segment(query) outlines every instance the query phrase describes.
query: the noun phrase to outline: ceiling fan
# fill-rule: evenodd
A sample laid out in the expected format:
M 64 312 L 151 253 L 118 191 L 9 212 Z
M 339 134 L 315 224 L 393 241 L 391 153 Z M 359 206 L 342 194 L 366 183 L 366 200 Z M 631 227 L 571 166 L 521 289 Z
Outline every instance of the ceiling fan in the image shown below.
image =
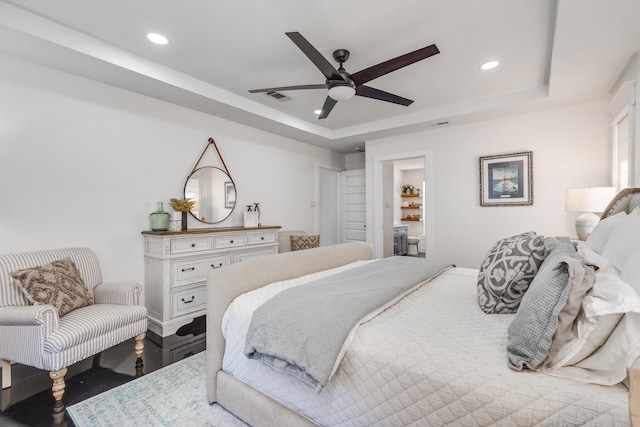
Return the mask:
M 250 93 L 276 92 L 290 90 L 315 89 L 328 89 L 328 94 L 318 119 L 323 119 L 327 117 L 337 102 L 349 99 L 355 95 L 407 106 L 414 101 L 365 85 L 365 83 L 389 73 L 439 53 L 439 48 L 434 44 L 380 63 L 352 74 L 348 73 L 343 66 L 349 57 L 350 52 L 344 48 L 333 51 L 333 58 L 340 64 L 337 69 L 297 31 L 285 33 L 325 76 L 326 80 L 325 84 L 318 84 L 277 87 L 249 90 Z

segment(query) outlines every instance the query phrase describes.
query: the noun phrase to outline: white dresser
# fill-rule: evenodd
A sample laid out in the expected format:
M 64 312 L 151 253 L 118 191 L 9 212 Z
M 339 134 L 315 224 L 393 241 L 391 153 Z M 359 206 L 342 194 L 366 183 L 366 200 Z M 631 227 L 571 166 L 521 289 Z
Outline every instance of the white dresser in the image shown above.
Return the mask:
M 180 326 L 191 323 L 193 319 L 206 314 L 206 282 L 209 270 L 213 268 L 220 268 L 246 259 L 278 253 L 278 244 L 277 233 L 281 226 L 262 226 L 253 228 L 233 227 L 198 229 L 177 232 L 165 231 L 159 232 L 144 230 L 145 281 L 145 301 L 148 312 L 148 329 L 159 337 L 161 346 L 163 338 L 175 334 Z

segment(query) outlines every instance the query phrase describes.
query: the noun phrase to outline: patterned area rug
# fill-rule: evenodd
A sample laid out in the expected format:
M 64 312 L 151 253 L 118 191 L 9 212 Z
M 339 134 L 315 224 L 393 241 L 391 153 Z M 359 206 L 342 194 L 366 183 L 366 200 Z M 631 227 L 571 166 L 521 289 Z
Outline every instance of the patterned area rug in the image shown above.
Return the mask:
M 206 398 L 205 375 L 205 351 L 195 355 L 78 403 L 67 408 L 67 412 L 77 427 L 126 426 L 169 426 L 174 427 L 209 426 L 234 427 L 247 425 L 216 404 L 210 406 Z

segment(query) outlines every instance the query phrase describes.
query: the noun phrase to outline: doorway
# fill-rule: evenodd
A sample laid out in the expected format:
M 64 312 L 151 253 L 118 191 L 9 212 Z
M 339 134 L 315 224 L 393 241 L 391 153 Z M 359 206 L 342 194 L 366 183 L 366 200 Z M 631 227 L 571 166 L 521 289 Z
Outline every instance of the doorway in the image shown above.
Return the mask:
M 377 157 L 373 160 L 373 181 L 376 189 L 373 199 L 373 227 L 377 232 L 373 234 L 374 254 L 378 258 L 394 255 L 394 229 L 399 226 L 407 228 L 407 234 L 417 237 L 424 236 L 419 245 L 419 250 L 424 253 L 426 258 L 433 258 L 434 254 L 433 241 L 430 237 L 433 232 L 432 181 L 431 150 L 400 153 Z M 412 184 L 415 191 L 420 190 L 420 196 L 402 197 L 403 185 Z
M 318 233 L 320 236 L 320 246 L 326 246 L 336 244 L 340 242 L 339 236 L 340 224 L 339 192 L 340 180 L 340 172 L 330 168 L 319 166 L 317 167 L 318 179 L 318 202 L 316 210 L 317 226 Z

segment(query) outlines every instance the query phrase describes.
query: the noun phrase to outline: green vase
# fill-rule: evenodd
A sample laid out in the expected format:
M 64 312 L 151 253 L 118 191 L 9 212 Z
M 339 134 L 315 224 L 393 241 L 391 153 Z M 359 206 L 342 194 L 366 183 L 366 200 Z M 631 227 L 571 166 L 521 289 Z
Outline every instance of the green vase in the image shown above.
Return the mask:
M 156 211 L 152 212 L 149 216 L 150 226 L 151 230 L 156 231 L 163 231 L 168 230 L 170 221 L 170 217 L 169 213 L 165 212 L 163 208 L 163 202 L 157 202 L 157 206 Z

